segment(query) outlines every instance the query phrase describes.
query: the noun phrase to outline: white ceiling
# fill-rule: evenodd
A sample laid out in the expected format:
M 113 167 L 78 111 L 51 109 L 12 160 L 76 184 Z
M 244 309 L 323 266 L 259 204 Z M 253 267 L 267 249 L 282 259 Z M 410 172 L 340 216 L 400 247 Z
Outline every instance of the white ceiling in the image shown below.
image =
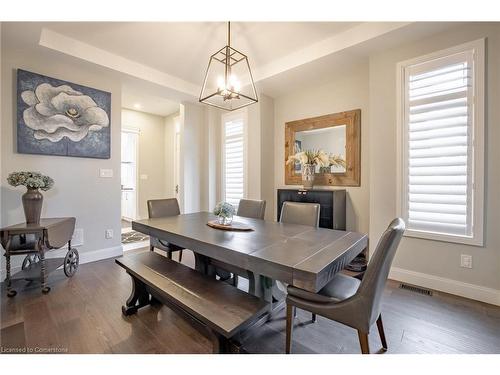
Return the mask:
M 149 22 L 116 22 L 82 23 L 51 23 L 46 25 L 49 29 L 164 72 L 199 86 L 202 81 L 210 56 L 226 44 L 227 27 L 225 22 Z M 236 23 L 232 22 L 231 27 L 231 46 L 248 55 L 251 68 L 264 66 L 272 61 L 301 49 L 311 44 L 356 26 L 359 23 L 335 22 L 248 22 Z
M 150 93 L 139 90 L 135 87 L 123 86 L 122 91 L 122 107 L 129 109 L 148 113 L 164 117 L 179 111 L 180 103 L 167 99 L 163 97 L 150 94 Z
M 226 44 L 226 24 L 222 22 L 165 22 L 159 23 L 137 22 L 105 22 L 39 23 L 11 22 L 2 24 L 2 40 L 18 48 L 36 48 L 48 54 L 56 53 L 57 58 L 75 59 L 120 77 L 123 85 L 123 102 L 126 107 L 134 109 L 134 104 L 140 103 L 143 111 L 165 116 L 178 110 L 178 105 L 183 101 L 197 101 L 209 56 Z M 231 24 L 231 37 L 233 46 L 248 55 L 257 88 L 260 92 L 275 98 L 308 85 L 326 82 L 357 64 L 366 63 L 370 54 L 388 49 L 415 39 L 424 37 L 456 25 L 452 23 L 423 22 L 411 23 L 379 22 L 351 23 L 331 22 L 239 22 Z

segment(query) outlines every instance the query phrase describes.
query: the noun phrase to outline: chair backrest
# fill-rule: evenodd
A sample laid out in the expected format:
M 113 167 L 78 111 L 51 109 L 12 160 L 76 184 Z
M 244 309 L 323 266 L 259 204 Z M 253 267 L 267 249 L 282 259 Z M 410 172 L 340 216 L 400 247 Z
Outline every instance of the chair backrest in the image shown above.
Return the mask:
M 178 202 L 176 198 L 171 198 L 167 199 L 147 200 L 148 212 L 149 218 L 157 218 L 173 216 L 179 215 L 180 211 Z
M 355 297 L 360 297 L 363 303 L 370 325 L 378 318 L 380 312 L 380 303 L 384 288 L 388 277 L 389 271 L 397 249 L 403 235 L 405 228 L 405 222 L 400 218 L 396 218 L 390 224 L 381 237 L 378 243 L 374 254 L 370 261 L 357 292 Z
M 241 199 L 238 208 L 237 212 L 237 216 L 259 219 L 264 219 L 266 204 L 266 200 L 259 200 Z
M 304 203 L 285 201 L 282 206 L 280 217 L 280 222 L 284 223 L 288 223 L 306 225 L 314 227 L 319 227 L 320 208 L 320 204 L 316 203 Z

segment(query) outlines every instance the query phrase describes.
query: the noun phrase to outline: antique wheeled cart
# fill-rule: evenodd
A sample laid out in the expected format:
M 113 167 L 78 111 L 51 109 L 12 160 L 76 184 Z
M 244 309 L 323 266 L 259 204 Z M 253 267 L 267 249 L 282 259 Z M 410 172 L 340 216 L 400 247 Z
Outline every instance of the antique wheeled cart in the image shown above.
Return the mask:
M 75 217 L 41 219 L 39 224 L 17 224 L 1 229 L 0 234 L 1 243 L 5 250 L 6 264 L 6 274 L 7 296 L 12 297 L 18 293 L 11 287 L 12 281 L 22 279 L 29 281 L 36 280 L 41 280 L 41 290 L 45 294 L 51 290 L 46 284 L 48 274 L 63 266 L 65 276 L 70 277 L 76 273 L 79 262 L 79 256 L 77 250 L 71 247 L 71 240 L 75 226 Z M 11 276 L 11 256 L 24 255 L 21 271 Z M 46 253 L 51 250 L 63 248 L 67 243 L 67 251 L 65 257 L 55 258 L 46 258 Z

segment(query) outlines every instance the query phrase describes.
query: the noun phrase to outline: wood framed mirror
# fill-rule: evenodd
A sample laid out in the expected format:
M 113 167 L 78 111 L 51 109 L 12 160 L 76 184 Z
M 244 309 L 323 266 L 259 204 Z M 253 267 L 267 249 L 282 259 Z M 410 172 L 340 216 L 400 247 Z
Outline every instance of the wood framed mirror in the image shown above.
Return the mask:
M 360 186 L 361 154 L 361 109 L 346 111 L 312 118 L 286 122 L 285 127 L 285 185 L 302 185 L 302 178 L 301 165 L 297 163 L 286 165 L 289 156 L 299 151 L 323 149 L 327 154 L 341 155 L 346 163 L 346 167 L 316 167 L 314 185 L 323 186 Z

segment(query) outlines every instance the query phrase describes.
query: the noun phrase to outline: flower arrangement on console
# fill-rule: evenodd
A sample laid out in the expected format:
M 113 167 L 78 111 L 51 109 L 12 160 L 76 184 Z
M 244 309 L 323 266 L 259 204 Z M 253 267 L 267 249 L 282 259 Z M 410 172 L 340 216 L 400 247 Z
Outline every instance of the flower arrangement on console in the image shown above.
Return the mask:
M 228 225 L 232 224 L 233 216 L 236 212 L 234 206 L 227 202 L 221 202 L 216 205 L 216 206 L 213 211 L 214 215 L 218 216 L 218 220 L 219 224 L 224 225 Z
M 328 154 L 323 150 L 304 150 L 292 155 L 290 155 L 286 163 L 287 165 L 299 162 L 302 166 L 302 179 L 304 188 L 312 188 L 314 184 L 315 169 L 317 165 L 321 168 L 330 167 L 332 166 L 345 168 L 346 164 L 345 159 L 340 155 Z
M 15 172 L 9 174 L 7 181 L 10 185 L 15 187 L 20 186 L 25 186 L 28 190 L 21 196 L 27 224 L 38 224 L 40 221 L 41 211 L 43 203 L 43 196 L 40 192 L 39 189 L 46 191 L 52 188 L 54 184 L 54 180 L 50 177 L 37 172 L 25 171 Z

